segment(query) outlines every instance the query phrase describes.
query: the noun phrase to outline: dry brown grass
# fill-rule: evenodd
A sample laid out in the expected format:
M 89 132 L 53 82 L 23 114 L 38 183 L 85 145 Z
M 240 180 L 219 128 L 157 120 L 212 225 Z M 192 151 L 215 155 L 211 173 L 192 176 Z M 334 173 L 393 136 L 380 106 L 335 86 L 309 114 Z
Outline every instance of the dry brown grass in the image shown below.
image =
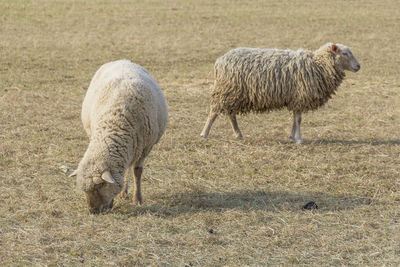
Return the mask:
M 85 266 L 113 265 L 230 266 L 259 265 L 315 265 L 400 266 L 400 95 L 400 19 L 400 2 L 395 0 L 371 1 L 165 1 L 100 1 L 2 0 L 0 4 L 0 115 L 0 266 L 48 265 Z M 138 207 L 127 201 L 118 200 L 112 210 L 99 216 L 89 216 L 83 194 L 75 189 L 75 181 L 58 169 L 62 165 L 76 167 L 88 144 L 80 119 L 81 104 L 90 79 L 101 63 L 127 57 L 147 68 L 163 88 L 169 106 L 170 120 L 166 134 L 148 158 L 143 183 L 144 206 Z M 338 93 L 325 107 L 304 116 L 303 129 L 304 146 L 288 143 L 292 115 L 284 111 L 238 118 L 244 137 L 243 141 L 235 140 L 226 117 L 217 120 L 207 141 L 199 137 L 208 109 L 208 91 L 212 81 L 212 70 L 215 59 L 231 48 L 239 46 L 292 48 L 305 47 L 313 49 L 328 41 L 340 42 L 352 47 L 361 64 L 361 72 L 348 76 Z M 320 209 L 305 212 L 300 208 L 309 201 L 315 201 Z

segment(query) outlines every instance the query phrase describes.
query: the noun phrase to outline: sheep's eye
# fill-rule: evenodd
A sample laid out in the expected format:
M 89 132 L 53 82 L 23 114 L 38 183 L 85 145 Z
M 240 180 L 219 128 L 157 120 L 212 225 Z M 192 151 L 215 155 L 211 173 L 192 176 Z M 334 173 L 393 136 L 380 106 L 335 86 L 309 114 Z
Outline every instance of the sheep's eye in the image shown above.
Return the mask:
M 348 53 L 344 52 L 341 54 L 344 56 L 348 56 Z

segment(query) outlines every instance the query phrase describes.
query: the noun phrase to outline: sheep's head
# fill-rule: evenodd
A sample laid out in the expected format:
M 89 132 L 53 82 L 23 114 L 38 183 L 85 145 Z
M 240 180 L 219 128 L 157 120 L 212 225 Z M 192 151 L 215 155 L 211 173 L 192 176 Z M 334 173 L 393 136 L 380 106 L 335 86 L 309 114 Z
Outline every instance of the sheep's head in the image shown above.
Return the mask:
M 348 70 L 353 72 L 357 72 L 360 68 L 360 64 L 356 58 L 353 54 L 350 48 L 344 45 L 340 44 L 331 44 L 330 46 L 331 52 L 335 54 L 335 60 L 336 66 L 340 67 L 343 71 Z
M 121 191 L 121 187 L 115 182 L 110 173 L 111 172 L 105 171 L 101 177 L 101 182 L 98 176 L 94 181 L 99 181 L 98 185 L 95 182 L 93 190 L 86 191 L 86 196 L 89 212 L 93 214 L 97 214 L 103 210 L 112 208 L 113 204 L 113 200 L 116 195 Z
M 78 167 L 76 171 L 69 176 L 76 176 L 77 187 L 85 192 L 89 211 L 92 214 L 97 214 L 104 210 L 112 208 L 113 202 L 114 197 L 120 193 L 122 186 L 114 179 L 109 171 L 97 171 L 97 169 L 94 165 L 87 162 L 81 162 Z

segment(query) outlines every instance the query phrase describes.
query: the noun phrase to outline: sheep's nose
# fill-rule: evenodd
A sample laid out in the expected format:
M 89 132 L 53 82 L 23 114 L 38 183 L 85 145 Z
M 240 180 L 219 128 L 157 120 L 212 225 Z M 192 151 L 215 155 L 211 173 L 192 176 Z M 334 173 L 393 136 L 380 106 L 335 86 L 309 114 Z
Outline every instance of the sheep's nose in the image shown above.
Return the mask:
M 113 203 L 114 199 L 113 198 L 107 208 L 110 209 L 113 207 Z
M 100 209 L 96 208 L 89 208 L 89 213 L 92 214 L 99 214 L 100 213 Z
M 357 72 L 359 69 L 360 71 L 360 64 L 356 64 L 355 69 L 353 69 Z

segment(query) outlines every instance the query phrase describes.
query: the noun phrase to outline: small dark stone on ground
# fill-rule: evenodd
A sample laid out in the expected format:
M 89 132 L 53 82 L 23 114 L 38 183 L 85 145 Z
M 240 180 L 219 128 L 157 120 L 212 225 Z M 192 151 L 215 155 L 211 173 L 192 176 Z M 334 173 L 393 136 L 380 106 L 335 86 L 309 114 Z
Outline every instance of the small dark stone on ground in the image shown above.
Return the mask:
M 213 229 L 209 229 L 208 231 L 211 235 L 212 233 L 213 235 L 214 231 Z
M 309 202 L 302 207 L 303 210 L 309 210 L 318 209 L 318 205 L 314 202 L 313 201 Z

